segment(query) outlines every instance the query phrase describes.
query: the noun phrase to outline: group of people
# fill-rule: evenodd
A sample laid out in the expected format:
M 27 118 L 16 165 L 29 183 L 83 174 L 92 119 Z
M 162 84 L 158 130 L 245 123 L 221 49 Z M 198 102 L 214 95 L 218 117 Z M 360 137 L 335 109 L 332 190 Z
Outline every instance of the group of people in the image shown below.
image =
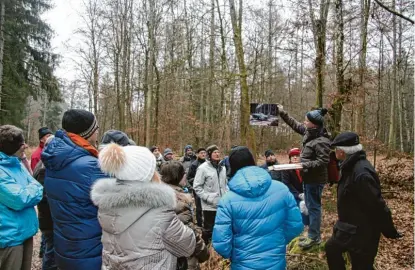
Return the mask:
M 289 151 L 290 163 L 296 163 L 298 169 L 281 171 L 272 169 L 278 162 L 272 149 L 265 152 L 266 163 L 262 166 L 257 166 L 255 158 L 246 146 L 233 146 L 228 156 L 222 159 L 220 148 L 214 144 L 194 151 L 191 145 L 186 145 L 182 158 L 176 162 L 172 150 L 167 148 L 161 153 L 157 145 L 150 148 L 138 146 L 123 131 L 111 130 L 105 132 L 99 144 L 99 126 L 95 115 L 85 110 L 72 109 L 65 112 L 62 121 L 62 128 L 54 134 L 46 127 L 39 130 L 39 147 L 32 155 L 30 167 L 24 154 L 26 147 L 22 129 L 9 125 L 0 125 L 0 270 L 30 269 L 34 236 L 40 227 L 42 234 L 43 270 L 106 269 L 200 269 L 200 263 L 208 260 L 210 243 L 221 256 L 230 259 L 232 269 L 285 269 L 286 245 L 296 237 L 308 226 L 308 236 L 300 239 L 299 245 L 306 250 L 321 243 L 321 196 L 328 177 L 327 167 L 331 151 L 335 151 L 341 171 L 337 191 L 338 218 L 331 237 L 325 245 L 327 261 L 330 269 L 345 269 L 343 252 L 349 252 L 354 269 L 372 269 L 381 234 L 389 238 L 399 238 L 403 235 L 396 230 L 389 210 L 381 195 L 380 182 L 359 141 L 358 135 L 352 132 L 343 132 L 331 142 L 324 126 L 325 109 L 313 110 L 306 114 L 304 123 L 298 122 L 279 106 L 280 117 L 303 137 L 302 146 Z

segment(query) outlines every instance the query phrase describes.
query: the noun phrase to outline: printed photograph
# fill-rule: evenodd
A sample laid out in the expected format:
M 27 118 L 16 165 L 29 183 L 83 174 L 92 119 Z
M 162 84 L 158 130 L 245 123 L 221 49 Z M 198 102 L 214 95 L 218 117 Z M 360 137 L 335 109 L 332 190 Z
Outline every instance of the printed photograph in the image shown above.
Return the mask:
M 279 122 L 278 115 L 278 109 L 277 104 L 254 103 L 253 103 L 251 103 L 250 106 L 250 125 L 261 126 L 278 126 L 278 120 Z

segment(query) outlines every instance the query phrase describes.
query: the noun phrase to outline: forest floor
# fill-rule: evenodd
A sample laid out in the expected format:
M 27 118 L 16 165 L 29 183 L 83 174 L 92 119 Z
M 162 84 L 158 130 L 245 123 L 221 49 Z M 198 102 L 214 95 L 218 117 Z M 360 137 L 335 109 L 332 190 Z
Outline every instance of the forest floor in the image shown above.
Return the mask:
M 398 157 L 386 159 L 386 156 L 378 156 L 377 161 L 377 170 L 381 180 L 383 196 L 392 212 L 393 217 L 395 224 L 399 231 L 404 233 L 404 238 L 397 240 L 393 240 L 387 239 L 382 236 L 375 264 L 376 270 L 406 270 L 413 269 L 414 265 L 414 162 L 413 158 L 405 157 Z M 324 252 L 324 244 L 308 252 L 299 252 L 294 243 L 288 247 L 287 254 L 287 269 L 292 270 L 299 270 L 303 269 L 312 270 L 324 270 L 328 269 Z M 332 232 L 332 228 L 337 218 L 336 199 L 336 186 L 324 188 L 323 197 L 323 207 L 322 236 L 323 242 L 330 238 Z M 211 248 L 211 259 L 202 265 L 202 270 L 219 270 L 230 269 L 229 261 L 223 259 Z M 40 232 L 35 236 L 33 256 L 33 270 L 41 270 L 41 261 L 38 257 L 40 241 Z M 287 163 L 289 159 L 284 155 L 278 155 L 277 158 L 280 163 Z M 373 157 L 369 156 L 369 160 L 373 163 Z M 306 235 L 305 231 L 302 235 Z

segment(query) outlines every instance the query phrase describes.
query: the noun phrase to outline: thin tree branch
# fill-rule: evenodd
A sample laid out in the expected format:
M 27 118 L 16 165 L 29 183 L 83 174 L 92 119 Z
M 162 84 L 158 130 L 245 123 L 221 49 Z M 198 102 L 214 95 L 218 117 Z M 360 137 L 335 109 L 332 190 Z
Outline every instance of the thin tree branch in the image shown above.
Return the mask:
M 413 20 L 409 18 L 404 15 L 401 14 L 394 10 L 393 10 L 390 8 L 386 6 L 378 0 L 374 0 L 377 4 L 389 12 L 406 20 L 413 24 L 414 24 L 414 21 Z

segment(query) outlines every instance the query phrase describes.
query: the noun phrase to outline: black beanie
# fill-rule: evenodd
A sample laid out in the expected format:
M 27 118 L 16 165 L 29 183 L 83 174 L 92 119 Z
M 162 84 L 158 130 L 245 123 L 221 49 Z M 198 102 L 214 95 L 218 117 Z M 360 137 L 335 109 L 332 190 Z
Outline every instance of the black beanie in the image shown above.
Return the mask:
M 39 129 L 38 132 L 39 136 L 39 140 L 41 140 L 45 135 L 49 134 L 53 134 L 51 130 L 50 129 L 46 127 L 43 127 Z
M 155 150 L 159 148 L 157 146 L 153 146 L 148 149 L 150 150 L 153 154 Z
M 99 127 L 96 119 L 94 115 L 90 112 L 85 110 L 79 109 L 70 109 L 64 113 L 62 120 L 62 128 L 68 132 L 77 134 L 86 139 L 92 136 Z
M 264 155 L 266 156 L 264 157 L 268 157 L 275 154 L 274 153 L 271 149 L 267 150 L 266 150 Z
M 211 156 L 214 151 L 219 150 L 219 149 L 216 145 L 212 145 L 208 147 L 207 147 L 206 151 L 208 155 L 209 159 L 211 159 Z
M 248 148 L 244 146 L 238 146 L 232 150 L 229 156 L 230 169 L 231 169 L 230 173 L 230 177 L 234 176 L 238 170 L 248 166 L 256 166 L 254 158 L 252 154 Z
M 16 153 L 21 147 L 24 143 L 24 139 L 22 130 L 14 126 L 10 125 L 2 125 L 4 126 L 0 126 L 0 151 L 10 156 Z
M 112 142 L 117 144 L 121 146 L 126 146 L 131 145 L 130 141 L 128 137 L 124 132 L 117 130 L 109 130 L 105 132 L 102 139 L 101 144 L 108 144 Z

